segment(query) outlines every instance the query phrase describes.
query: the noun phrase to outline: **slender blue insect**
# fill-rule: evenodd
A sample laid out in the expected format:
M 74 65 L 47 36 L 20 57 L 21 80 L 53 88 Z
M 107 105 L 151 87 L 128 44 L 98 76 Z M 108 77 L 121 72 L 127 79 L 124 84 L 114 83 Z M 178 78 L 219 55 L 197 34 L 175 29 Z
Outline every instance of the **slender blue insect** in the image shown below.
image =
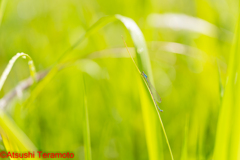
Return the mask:
M 128 49 L 126 42 L 125 42 L 123 37 L 122 36 L 125 45 L 129 54 L 131 58 L 134 63 L 134 64 L 138 71 L 141 75 L 144 80 L 151 95 L 153 101 L 155 105 L 159 110 L 161 112 L 163 112 L 163 110 L 161 110 L 156 102 L 156 101 L 160 103 L 161 103 L 161 99 L 159 95 L 156 90 L 150 82 L 147 76 L 143 71 L 141 72 L 135 62 Z
M 159 111 L 163 112 L 163 110 L 161 110 L 157 103 L 156 102 L 156 101 L 160 103 L 161 103 L 161 99 L 155 88 L 153 86 L 149 80 L 147 76 L 144 72 L 141 72 L 142 77 L 145 79 L 149 88 L 150 93 L 153 98 L 153 100 L 156 106 L 158 107 Z

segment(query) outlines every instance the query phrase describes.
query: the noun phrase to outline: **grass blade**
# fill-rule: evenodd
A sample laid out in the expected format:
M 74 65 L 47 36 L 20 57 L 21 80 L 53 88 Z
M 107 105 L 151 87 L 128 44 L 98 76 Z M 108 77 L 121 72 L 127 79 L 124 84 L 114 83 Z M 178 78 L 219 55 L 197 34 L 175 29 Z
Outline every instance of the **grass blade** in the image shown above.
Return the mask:
M 137 25 L 132 19 L 118 15 L 117 14 L 118 19 L 120 19 L 125 25 L 129 31 L 130 34 L 134 43 L 135 49 L 136 49 L 138 64 L 137 68 L 139 72 L 144 71 L 148 76 L 148 77 L 154 86 L 152 72 L 149 56 L 148 53 L 147 45 L 146 45 L 144 37 L 141 31 Z M 150 105 L 148 100 L 143 100 L 147 97 L 145 93 L 146 91 L 145 89 L 141 88 L 140 96 L 141 96 L 142 103 L 142 107 L 144 111 L 143 113 L 145 118 L 145 125 L 147 125 L 147 130 L 146 128 L 149 149 L 150 159 L 160 159 L 161 156 L 158 154 L 162 151 L 158 150 L 158 151 L 155 149 L 160 149 L 160 144 L 156 144 L 157 135 L 153 134 L 158 132 L 152 129 L 156 127 L 153 126 L 154 121 L 158 120 L 152 115 L 156 115 L 151 111 L 153 111 L 151 107 L 148 107 L 152 105 Z M 157 106 L 155 102 L 154 105 L 158 115 L 164 134 L 169 150 L 171 157 L 172 160 L 174 159 L 164 126 L 159 112 L 158 106 Z M 146 86 L 147 86 L 148 86 L 147 82 L 143 79 Z M 154 100 L 154 99 L 151 95 L 151 97 L 154 103 Z M 150 93 L 151 92 L 149 88 L 147 87 Z M 155 137 L 155 143 L 153 142 Z M 147 104 L 148 105 L 143 105 L 143 104 Z M 148 120 L 151 119 L 151 121 Z M 152 145 L 155 144 L 154 146 Z
M 181 160 L 187 160 L 188 158 L 188 142 L 189 132 L 188 134 L 189 130 L 189 117 L 187 114 L 186 118 L 185 129 L 184 140 L 182 150 L 181 156 Z
M 0 6 L 0 27 L 2 22 L 4 12 L 7 4 L 7 0 L 2 0 Z
M 240 150 L 240 106 L 240 101 L 239 96 L 240 92 L 240 82 L 238 76 L 239 71 L 240 73 L 240 67 L 239 63 L 240 59 L 240 47 L 239 49 L 240 41 L 240 18 L 237 23 L 238 23 L 236 28 L 235 39 L 232 52 L 230 56 L 230 60 L 229 63 L 227 80 L 223 98 L 222 103 L 222 107 L 220 111 L 218 123 L 217 133 L 215 145 L 214 155 L 214 159 L 224 160 L 229 159 L 239 159 L 240 155 L 239 148 Z
M 86 86 L 84 76 L 83 74 L 83 93 L 84 91 L 83 95 L 84 97 L 83 114 L 83 138 L 84 142 L 85 156 L 85 160 L 89 160 L 93 159 L 91 157 L 91 149 L 90 132 L 89 124 L 88 111 L 87 99 L 86 90 Z
M 22 152 L 25 151 L 37 151 L 36 147 L 33 144 L 25 134 L 26 133 L 22 132 L 20 128 L 18 128 L 18 127 L 13 120 L 8 117 L 4 112 L 0 110 L 0 134 L 2 135 L 6 149 L 9 151 L 16 151 L 16 149 L 17 149 Z
M 9 63 L 1 76 L 0 81 L 0 92 L 2 88 L 12 68 L 14 64 L 18 58 L 23 57 L 24 59 L 27 58 L 28 60 L 29 67 L 30 71 L 30 74 L 34 81 L 36 81 L 36 72 L 34 64 L 32 59 L 28 54 L 22 53 L 17 53 L 9 62 Z

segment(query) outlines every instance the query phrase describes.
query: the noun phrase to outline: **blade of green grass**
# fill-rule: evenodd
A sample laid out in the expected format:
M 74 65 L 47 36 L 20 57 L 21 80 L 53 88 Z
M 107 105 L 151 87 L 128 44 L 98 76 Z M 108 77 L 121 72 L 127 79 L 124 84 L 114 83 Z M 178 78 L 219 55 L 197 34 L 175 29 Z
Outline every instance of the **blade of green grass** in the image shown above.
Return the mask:
M 21 152 L 26 151 L 37 151 L 36 147 L 33 144 L 21 129 L 19 128 L 18 127 L 13 120 L 8 117 L 4 112 L 0 110 L 0 132 L 3 137 L 4 142 L 5 146 L 8 151 L 16 151 L 17 147 Z
M 17 59 L 21 57 L 25 59 L 26 58 L 28 59 L 28 63 L 30 71 L 30 74 L 34 81 L 35 83 L 36 81 L 36 72 L 34 64 L 32 59 L 28 54 L 22 53 L 17 53 L 9 62 L 7 66 L 2 74 L 0 78 L 0 92 L 2 88 L 12 68 Z
M 224 89 L 221 75 L 221 71 L 220 66 L 218 62 L 218 58 L 217 60 L 217 66 L 218 70 L 219 82 L 219 86 L 220 96 L 221 102 L 223 97 L 224 91 Z
M 240 71 L 240 47 L 239 49 L 240 43 L 240 19 L 238 19 L 235 35 L 235 39 L 232 52 L 231 51 L 230 60 L 228 66 L 228 72 L 226 85 L 222 102 L 222 105 L 219 116 L 217 132 L 215 146 L 214 155 L 214 159 L 222 160 L 233 159 L 239 159 L 240 155 L 239 149 L 240 149 L 240 112 L 240 101 L 239 96 L 240 92 L 240 85 L 238 75 Z
M 0 27 L 2 22 L 4 12 L 7 4 L 7 0 L 1 0 L 0 9 Z
M 84 90 L 83 88 L 84 95 L 83 93 L 84 98 L 83 113 L 83 138 L 84 142 L 85 156 L 85 160 L 91 160 L 92 158 L 91 153 L 91 149 L 90 132 L 89 124 L 88 111 L 87 99 L 86 90 L 86 86 L 84 76 L 83 74 L 83 86 Z
M 189 117 L 187 114 L 186 118 L 185 129 L 184 140 L 182 150 L 181 156 L 181 160 L 187 160 L 188 158 L 188 139 L 189 135 L 188 137 L 189 132 L 188 134 L 189 130 Z
M 160 114 L 159 107 L 157 105 L 149 87 L 147 81 L 146 83 L 146 79 L 141 76 L 151 96 L 151 98 L 154 103 L 154 105 L 158 115 L 158 117 L 162 126 L 162 127 L 167 144 L 170 152 L 171 158 L 174 159 L 173 156 L 169 142 L 167 136 L 162 120 Z M 137 53 L 141 55 L 141 53 L 142 52 L 145 51 L 145 55 L 148 55 L 146 44 L 143 36 L 140 30 L 140 33 L 137 33 L 139 37 L 138 36 L 137 42 L 138 44 L 138 41 L 142 42 L 142 43 L 145 48 L 140 48 L 140 51 L 137 47 Z M 141 88 L 141 92 L 139 93 L 142 93 L 141 99 L 144 104 L 148 101 L 142 99 L 145 99 L 147 96 L 145 94 L 146 91 L 144 91 L 143 87 L 140 83 Z M 125 42 L 124 40 L 124 42 L 125 44 L 128 52 L 139 73 L 141 75 L 143 70 L 139 69 L 139 68 L 135 62 L 129 51 Z M 149 115 L 154 115 L 152 114 L 148 114 L 143 117 L 145 117 L 148 119 L 146 120 L 150 119 Z M 126 22 L 131 21 L 128 23 L 133 23 L 131 19 L 125 19 Z M 144 106 L 143 109 L 143 111 L 146 107 L 150 105 L 141 105 Z M 143 113 L 150 113 L 147 111 Z M 157 156 L 153 156 L 154 159 Z M 146 59 L 143 59 L 144 64 L 145 63 L 144 60 Z M 136 31 L 137 31 L 137 29 L 133 30 Z M 146 109 L 150 109 L 149 107 Z M 153 133 L 157 133 L 156 131 Z M 134 24 L 131 25 L 134 26 Z M 141 59 L 141 58 L 142 57 L 138 58 Z M 147 57 L 148 59 L 150 58 L 148 57 Z M 146 123 L 144 124 L 148 125 Z M 150 130 L 150 128 L 147 129 Z M 150 136 L 152 134 L 151 132 Z M 158 153 L 157 150 L 156 153 Z M 142 35 L 141 37 L 139 36 Z M 150 67 L 152 66 L 147 66 Z M 145 56 L 144 58 L 146 58 Z

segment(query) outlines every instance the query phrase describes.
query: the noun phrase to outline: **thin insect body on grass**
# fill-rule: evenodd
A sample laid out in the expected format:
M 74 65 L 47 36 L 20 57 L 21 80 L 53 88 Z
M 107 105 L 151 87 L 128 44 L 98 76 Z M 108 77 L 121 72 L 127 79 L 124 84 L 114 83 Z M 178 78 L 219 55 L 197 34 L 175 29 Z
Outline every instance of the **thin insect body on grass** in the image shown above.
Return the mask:
M 126 43 L 123 37 L 122 36 L 125 45 L 129 54 L 131 58 L 134 63 L 135 66 L 142 77 L 148 89 L 152 99 L 155 105 L 156 105 L 160 112 L 163 112 L 162 108 L 161 110 L 160 108 L 157 103 L 157 102 L 161 103 L 161 99 L 159 95 L 156 90 L 150 82 L 147 75 L 142 71 L 142 73 L 136 64 L 132 56 L 129 51 Z
M 152 95 L 153 98 L 154 96 L 153 100 L 156 105 L 161 113 L 162 112 L 164 111 L 162 110 L 161 110 L 159 106 L 157 105 L 156 101 L 160 103 L 161 103 L 161 99 L 155 88 L 153 86 L 149 80 L 147 76 L 143 71 L 141 74 L 142 76 L 146 81 L 148 85 L 150 94 Z

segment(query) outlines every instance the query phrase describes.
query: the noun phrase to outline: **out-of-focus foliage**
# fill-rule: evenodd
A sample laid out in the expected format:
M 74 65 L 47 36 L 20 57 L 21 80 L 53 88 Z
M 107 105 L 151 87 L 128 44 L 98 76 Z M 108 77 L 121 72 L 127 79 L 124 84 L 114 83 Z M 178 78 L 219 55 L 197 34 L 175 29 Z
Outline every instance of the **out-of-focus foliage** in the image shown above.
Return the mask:
M 220 85 L 221 81 L 224 89 L 227 78 L 227 70 L 238 14 L 238 1 L 234 0 L 192 0 L 160 0 L 142 1 L 133 0 L 129 1 L 125 0 L 110 1 L 100 0 L 51 0 L 18 0 L 10 1 L 2 0 L 4 7 L 0 7 L 4 12 L 0 12 L 0 54 L 0 73 L 2 73 L 10 60 L 16 53 L 21 52 L 29 54 L 32 58 L 38 72 L 52 67 L 57 61 L 60 55 L 73 45 L 94 23 L 104 16 L 119 14 L 133 19 L 142 31 L 147 43 L 155 85 L 158 92 L 162 99 L 160 106 L 164 111 L 161 115 L 172 150 L 175 159 L 211 159 L 215 156 L 225 151 L 228 158 L 230 152 L 225 150 L 221 151 L 214 145 L 221 145 L 221 138 L 216 139 L 216 135 L 221 136 L 217 131 L 219 113 L 221 109 L 222 91 Z M 126 51 L 121 36 L 124 36 L 132 54 L 134 55 L 133 42 L 128 32 L 120 22 L 115 21 L 89 37 L 68 55 L 68 59 L 79 59 L 60 71 L 42 90 L 28 109 L 24 107 L 35 86 L 25 91 L 16 97 L 8 104 L 6 114 L 11 117 L 18 126 L 27 136 L 38 149 L 44 152 L 73 152 L 76 159 L 84 159 L 84 134 L 83 129 L 84 113 L 84 94 L 86 94 L 90 132 L 92 159 L 99 159 L 117 160 L 133 159 L 142 160 L 149 159 L 149 145 L 146 140 L 147 129 L 145 111 L 141 106 L 141 98 L 138 94 L 141 90 L 141 79 Z M 29 76 L 29 71 L 26 62 L 21 59 L 14 66 L 0 93 L 0 99 L 4 96 L 22 80 Z M 170 159 L 169 151 L 159 123 L 156 124 L 155 134 L 159 136 L 154 145 L 161 144 L 158 148 L 162 159 Z M 235 139 L 225 138 L 224 144 L 232 144 Z M 233 125 L 225 124 L 231 128 L 239 126 L 237 118 Z M 85 76 L 85 83 L 86 93 L 83 87 L 83 72 Z M 230 92 L 228 96 L 236 96 L 237 92 Z M 6 149 L 1 141 L 0 150 Z M 223 107 L 226 109 L 228 105 L 225 100 Z M 238 130 L 230 130 L 233 135 Z M 225 120 L 221 113 L 221 122 Z M 236 57 L 236 64 L 240 61 Z M 235 82 L 232 77 L 231 83 Z M 229 114 L 227 118 L 232 118 Z M 233 105 L 237 108 L 238 104 Z

